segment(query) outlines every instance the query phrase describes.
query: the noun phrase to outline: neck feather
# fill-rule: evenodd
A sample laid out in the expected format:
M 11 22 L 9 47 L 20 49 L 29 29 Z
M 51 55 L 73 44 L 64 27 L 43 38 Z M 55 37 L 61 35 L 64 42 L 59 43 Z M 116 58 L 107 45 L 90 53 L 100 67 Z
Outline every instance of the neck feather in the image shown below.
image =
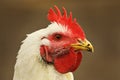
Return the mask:
M 13 80 L 73 80 L 73 76 L 71 72 L 66 74 L 63 74 L 59 73 L 55 70 L 53 65 L 46 64 L 42 59 L 40 55 L 39 48 L 41 44 L 40 41 L 39 42 L 35 40 L 39 40 L 40 39 L 37 37 L 33 37 L 31 38 L 32 35 L 37 35 L 34 33 L 32 34 L 30 34 L 23 42 L 23 44 L 22 44 L 18 53 L 17 60 L 15 66 L 15 70 Z M 40 33 L 42 32 L 41 30 Z M 41 34 L 36 34 L 39 35 Z M 34 40 L 31 40 L 32 39 Z

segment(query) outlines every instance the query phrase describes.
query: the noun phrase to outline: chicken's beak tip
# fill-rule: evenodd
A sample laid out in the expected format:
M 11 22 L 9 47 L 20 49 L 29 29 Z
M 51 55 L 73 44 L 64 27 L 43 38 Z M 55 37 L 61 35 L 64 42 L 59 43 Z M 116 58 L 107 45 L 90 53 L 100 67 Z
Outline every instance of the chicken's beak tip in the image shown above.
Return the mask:
M 94 52 L 94 48 L 91 43 L 90 46 L 88 49 L 88 51 L 92 52 L 93 54 Z

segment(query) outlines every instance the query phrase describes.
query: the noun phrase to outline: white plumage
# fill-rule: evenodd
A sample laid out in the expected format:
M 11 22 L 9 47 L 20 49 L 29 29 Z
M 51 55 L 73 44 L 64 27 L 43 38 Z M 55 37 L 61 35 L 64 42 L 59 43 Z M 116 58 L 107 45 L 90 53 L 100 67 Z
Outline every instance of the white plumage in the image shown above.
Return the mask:
M 18 53 L 17 59 L 15 67 L 14 77 L 13 80 L 73 80 L 73 74 L 71 72 L 64 74 L 62 74 L 58 72 L 55 70 L 53 65 L 49 65 L 45 63 L 42 59 L 40 55 L 40 45 L 44 45 L 42 44 L 49 46 L 49 40 L 47 39 L 43 39 L 41 40 L 42 37 L 46 37 L 49 35 L 47 34 L 52 34 L 52 33 L 61 31 L 63 32 L 67 32 L 65 31 L 70 32 L 64 27 L 61 26 L 63 25 L 58 24 L 55 22 L 53 23 L 46 28 L 44 29 L 39 30 L 28 35 L 27 34 L 27 38 L 23 41 L 23 44 L 22 44 Z

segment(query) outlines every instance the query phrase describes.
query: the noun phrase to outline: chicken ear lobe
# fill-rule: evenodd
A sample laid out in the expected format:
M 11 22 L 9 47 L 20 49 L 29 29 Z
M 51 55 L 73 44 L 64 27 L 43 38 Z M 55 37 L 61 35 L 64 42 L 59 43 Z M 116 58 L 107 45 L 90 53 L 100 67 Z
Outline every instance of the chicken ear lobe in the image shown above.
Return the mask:
M 40 54 L 43 60 L 48 63 L 53 63 L 53 59 L 52 58 L 49 54 L 48 46 L 42 45 L 40 48 Z

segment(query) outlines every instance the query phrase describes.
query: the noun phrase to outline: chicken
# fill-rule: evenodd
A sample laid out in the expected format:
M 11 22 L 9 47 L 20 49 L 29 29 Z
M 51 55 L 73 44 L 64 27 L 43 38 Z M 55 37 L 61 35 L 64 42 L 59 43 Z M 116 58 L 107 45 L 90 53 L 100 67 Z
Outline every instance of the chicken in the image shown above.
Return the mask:
M 27 37 L 23 42 L 18 53 L 17 60 L 15 66 L 15 70 L 13 80 L 74 80 L 72 72 L 76 70 L 80 64 L 82 57 L 81 51 L 83 50 L 93 52 L 93 47 L 90 42 L 86 39 L 85 35 L 81 27 L 76 21 L 76 19 L 72 19 L 72 15 L 71 11 L 69 16 L 67 16 L 67 14 L 66 10 L 63 6 L 63 14 L 61 14 L 61 13 L 57 6 L 54 6 L 55 10 L 55 12 L 51 7 L 50 9 L 47 17 L 48 19 L 51 23 L 47 28 L 36 31 L 28 35 L 27 36 Z

